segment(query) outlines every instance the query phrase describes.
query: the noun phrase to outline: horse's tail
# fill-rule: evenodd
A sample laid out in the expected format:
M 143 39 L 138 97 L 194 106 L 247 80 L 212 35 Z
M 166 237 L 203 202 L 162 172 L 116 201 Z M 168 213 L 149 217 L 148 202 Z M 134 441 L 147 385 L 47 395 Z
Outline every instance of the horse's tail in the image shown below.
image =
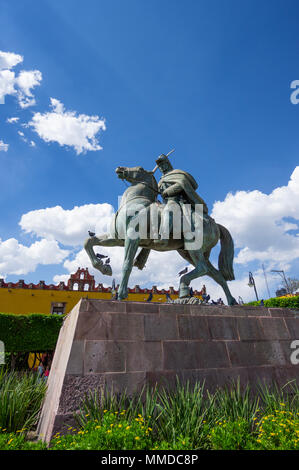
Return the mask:
M 229 231 L 223 226 L 219 224 L 217 224 L 219 228 L 220 232 L 220 237 L 221 249 L 218 260 L 218 264 L 219 270 L 223 276 L 225 280 L 229 281 L 235 279 L 233 267 L 234 249 L 234 243 Z

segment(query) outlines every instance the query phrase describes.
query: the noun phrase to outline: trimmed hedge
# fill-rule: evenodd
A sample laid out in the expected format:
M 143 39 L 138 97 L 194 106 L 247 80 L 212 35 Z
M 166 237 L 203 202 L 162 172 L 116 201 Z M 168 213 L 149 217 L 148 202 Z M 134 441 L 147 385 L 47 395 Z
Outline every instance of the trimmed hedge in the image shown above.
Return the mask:
M 55 349 L 60 329 L 63 323 L 64 316 L 52 314 L 40 314 L 36 313 L 25 315 L 0 313 L 0 340 L 5 344 L 5 352 L 15 353 L 20 352 L 31 352 L 50 351 Z
M 265 300 L 264 301 L 264 306 L 267 307 L 275 307 L 288 308 L 299 309 L 299 296 L 295 296 L 293 297 L 280 297 L 272 298 Z M 260 301 L 254 301 L 246 304 L 247 305 L 259 306 L 260 305 Z

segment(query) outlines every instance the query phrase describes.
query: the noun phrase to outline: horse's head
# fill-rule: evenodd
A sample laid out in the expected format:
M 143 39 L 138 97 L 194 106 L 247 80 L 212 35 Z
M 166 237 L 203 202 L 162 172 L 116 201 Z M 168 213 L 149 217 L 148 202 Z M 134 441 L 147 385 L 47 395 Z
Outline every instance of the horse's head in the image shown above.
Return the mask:
M 149 187 L 155 191 L 158 192 L 157 182 L 152 171 L 148 171 L 143 168 L 139 166 L 134 167 L 117 167 L 115 171 L 119 178 L 127 181 L 133 184 L 142 183 Z

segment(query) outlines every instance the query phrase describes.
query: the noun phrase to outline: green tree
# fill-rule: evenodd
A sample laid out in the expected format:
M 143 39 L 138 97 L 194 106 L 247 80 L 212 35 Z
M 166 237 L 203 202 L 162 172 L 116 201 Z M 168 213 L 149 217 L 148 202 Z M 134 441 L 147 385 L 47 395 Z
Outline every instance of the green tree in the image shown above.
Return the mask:
M 288 278 L 287 281 L 289 288 L 291 293 L 296 293 L 294 292 L 299 291 L 299 279 L 293 278 Z

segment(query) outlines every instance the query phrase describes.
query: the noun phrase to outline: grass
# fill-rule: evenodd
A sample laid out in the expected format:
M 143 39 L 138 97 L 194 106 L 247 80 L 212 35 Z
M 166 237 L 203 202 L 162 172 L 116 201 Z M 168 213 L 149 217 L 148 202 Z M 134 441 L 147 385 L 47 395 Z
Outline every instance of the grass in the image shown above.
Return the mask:
M 130 397 L 124 392 L 118 396 L 107 391 L 101 397 L 98 392 L 88 395 L 82 403 L 81 411 L 77 418 L 79 428 L 86 431 L 92 422 L 102 423 L 104 414 L 109 410 L 113 413 L 125 412 L 128 422 L 132 421 L 138 416 L 142 416 L 147 425 L 151 430 L 151 449 L 257 449 L 266 448 L 267 439 L 259 439 L 265 421 L 272 422 L 273 413 L 280 412 L 280 419 L 286 410 L 292 413 L 295 418 L 292 425 L 295 430 L 299 432 L 299 391 L 295 383 L 289 383 L 284 387 L 280 388 L 274 385 L 270 387 L 264 384 L 258 384 L 258 393 L 253 393 L 249 386 L 242 387 L 238 381 L 213 393 L 206 390 L 204 384 L 197 383 L 193 386 L 188 382 L 183 385 L 177 380 L 176 388 L 170 392 L 165 388 L 158 390 L 143 389 L 141 393 Z M 289 444 L 278 442 L 277 447 L 284 445 L 290 448 L 296 448 L 297 444 L 293 438 L 297 433 L 290 434 Z M 288 429 L 281 423 L 280 428 Z
M 23 433 L 31 430 L 36 425 L 42 402 L 45 394 L 46 388 L 45 382 L 33 373 L 22 373 L 14 371 L 8 371 L 4 368 L 0 368 L 0 430 L 4 430 L 9 433 Z
M 109 391 L 89 393 L 81 403 L 80 413 L 76 415 L 77 423 L 76 429 L 70 426 L 66 435 L 57 435 L 53 437 L 49 448 L 53 450 L 89 449 L 96 450 L 167 450 L 228 449 L 233 450 L 248 449 L 275 449 L 284 450 L 299 449 L 299 388 L 292 382 L 281 388 L 259 384 L 257 393 L 253 393 L 249 386 L 243 387 L 237 382 L 211 393 L 206 389 L 204 384 L 197 383 L 193 386 L 188 382 L 183 385 L 178 381 L 174 390 L 144 388 L 141 393 L 130 396 L 125 392 L 118 394 Z M 33 375 L 2 372 L 0 376 L 0 398 L 1 402 L 0 419 L 0 449 L 46 449 L 42 442 L 29 442 L 26 438 L 26 431 L 35 427 L 45 389 L 45 383 Z

